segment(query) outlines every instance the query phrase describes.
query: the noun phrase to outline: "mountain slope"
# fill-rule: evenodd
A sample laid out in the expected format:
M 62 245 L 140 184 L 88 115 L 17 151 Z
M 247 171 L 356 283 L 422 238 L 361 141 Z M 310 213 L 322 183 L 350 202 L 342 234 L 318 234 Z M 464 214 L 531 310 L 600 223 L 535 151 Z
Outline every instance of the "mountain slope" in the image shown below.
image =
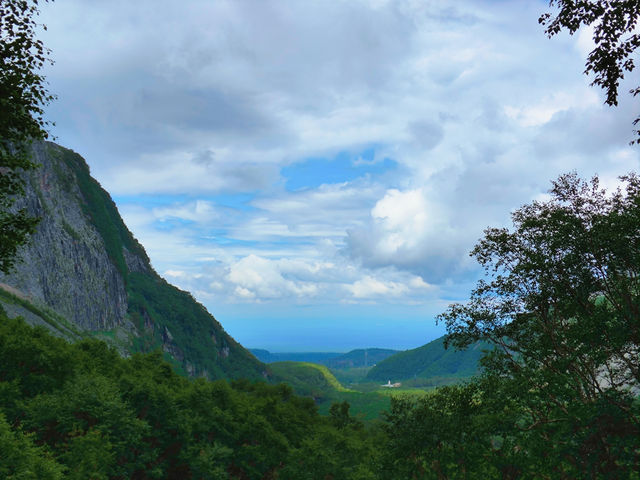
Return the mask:
M 353 350 L 345 354 L 329 359 L 323 363 L 329 367 L 335 369 L 344 369 L 358 367 L 370 367 L 399 352 L 395 350 L 376 348 L 369 348 L 365 349 L 359 349 Z
M 317 400 L 333 396 L 339 392 L 347 392 L 348 390 L 344 388 L 326 366 L 306 362 L 284 361 L 270 364 L 270 367 L 276 380 L 289 384 L 297 394 L 305 396 L 310 396 Z
M 189 375 L 213 378 L 262 378 L 266 373 L 264 365 L 228 335 L 211 314 L 188 293 L 169 284 L 154 271 L 144 250 L 124 224 L 111 197 L 90 174 L 89 168 L 81 155 L 47 141 L 33 145 L 34 161 L 42 166 L 28 176 L 25 195 L 16 202 L 15 208 L 26 208 L 30 214 L 41 218 L 37 231 L 22 250 L 15 272 L 8 276 L 0 275 L 0 288 L 11 293 L 0 296 L 0 303 L 13 306 L 7 311 L 17 311 L 17 299 L 36 317 L 35 311 L 50 311 L 68 320 L 74 328 L 110 342 L 126 355 L 138 351 L 162 350 L 169 361 Z M 64 336 L 64 329 L 59 327 L 58 332 Z
M 478 363 L 484 351 L 491 348 L 489 344 L 483 342 L 477 343 L 462 351 L 456 351 L 452 347 L 445 350 L 443 336 L 421 347 L 398 353 L 385 359 L 370 370 L 367 375 L 367 379 L 373 381 L 394 381 L 418 378 L 422 379 L 431 378 L 464 378 L 474 376 L 478 371 Z

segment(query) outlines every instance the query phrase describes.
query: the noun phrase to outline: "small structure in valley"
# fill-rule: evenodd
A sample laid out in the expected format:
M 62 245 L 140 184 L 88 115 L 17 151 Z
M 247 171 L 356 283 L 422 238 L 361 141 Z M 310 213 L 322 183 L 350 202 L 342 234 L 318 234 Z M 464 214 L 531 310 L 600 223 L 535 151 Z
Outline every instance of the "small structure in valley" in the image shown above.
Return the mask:
M 390 380 L 389 380 L 387 384 L 381 385 L 381 387 L 386 388 L 397 388 L 401 386 L 401 384 L 402 383 L 398 382 L 392 384 Z

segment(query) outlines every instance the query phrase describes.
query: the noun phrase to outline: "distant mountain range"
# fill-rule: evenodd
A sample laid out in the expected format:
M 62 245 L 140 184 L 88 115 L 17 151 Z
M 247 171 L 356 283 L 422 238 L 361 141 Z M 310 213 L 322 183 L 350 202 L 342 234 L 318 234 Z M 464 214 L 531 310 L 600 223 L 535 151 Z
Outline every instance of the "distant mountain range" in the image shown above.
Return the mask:
M 342 353 L 330 352 L 304 352 L 276 353 L 263 349 L 248 349 L 256 358 L 265 363 L 285 362 L 289 361 L 300 362 L 306 362 L 324 365 L 327 360 L 343 355 Z
M 444 336 L 415 349 L 403 351 L 375 348 L 354 350 L 344 354 L 332 352 L 282 353 L 274 353 L 261 349 L 249 350 L 261 361 L 272 365 L 276 362 L 302 362 L 319 364 L 328 367 L 344 382 L 370 382 L 381 383 L 401 381 L 406 384 L 410 381 L 417 386 L 434 386 L 455 383 L 479 373 L 479 361 L 485 351 L 491 349 L 491 345 L 484 342 L 477 343 L 462 351 L 457 351 L 452 347 L 444 349 Z M 349 374 L 350 369 L 358 370 L 357 375 Z
M 254 354 L 259 360 L 265 363 L 270 363 L 290 361 L 314 363 L 326 366 L 333 369 L 342 369 L 360 367 L 370 367 L 383 360 L 399 352 L 397 350 L 374 348 L 360 349 L 353 350 L 347 353 L 323 352 L 305 352 L 273 353 L 263 349 L 250 349 L 250 352 Z

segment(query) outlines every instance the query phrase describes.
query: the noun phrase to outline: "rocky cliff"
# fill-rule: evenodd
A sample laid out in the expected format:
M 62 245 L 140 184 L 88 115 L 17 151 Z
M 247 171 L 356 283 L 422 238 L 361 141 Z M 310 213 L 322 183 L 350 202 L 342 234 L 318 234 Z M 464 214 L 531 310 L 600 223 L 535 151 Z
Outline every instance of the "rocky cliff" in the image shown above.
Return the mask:
M 143 248 L 125 226 L 112 199 L 90 175 L 89 168 L 84 159 L 72 151 L 48 142 L 33 145 L 33 160 L 41 166 L 28 176 L 25 195 L 18 200 L 16 208 L 27 208 L 31 214 L 41 219 L 37 231 L 26 246 L 22 248 L 15 272 L 8 276 L 0 275 L 0 302 L 9 313 L 24 315 L 32 323 L 40 323 L 69 338 L 90 335 L 107 340 L 124 354 L 160 348 L 175 367 L 193 376 L 258 378 L 264 375 L 265 367 L 227 334 L 213 317 L 187 293 L 168 284 L 153 269 Z

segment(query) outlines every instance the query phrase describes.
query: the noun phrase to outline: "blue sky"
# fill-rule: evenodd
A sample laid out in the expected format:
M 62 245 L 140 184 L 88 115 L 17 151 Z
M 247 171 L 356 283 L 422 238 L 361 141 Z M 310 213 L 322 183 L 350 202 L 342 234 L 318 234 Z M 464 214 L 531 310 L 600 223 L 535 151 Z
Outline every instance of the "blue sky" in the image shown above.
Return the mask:
M 66 0 L 42 5 L 41 19 L 49 28 L 42 36 L 56 63 L 44 72 L 58 100 L 47 109 L 57 141 L 83 155 L 97 180 L 111 193 L 128 226 L 145 247 L 156 270 L 170 282 L 189 291 L 245 346 L 282 351 L 324 350 L 341 351 L 362 347 L 414 348 L 445 332 L 433 319 L 452 302 L 465 300 L 481 273 L 468 253 L 487 227 L 508 225 L 511 210 L 544 196 L 553 178 L 575 169 L 583 178 L 598 173 L 606 186 L 615 186 L 618 176 L 638 168 L 639 148 L 629 146 L 638 105 L 624 95 L 617 110 L 603 105 L 603 93 L 589 86 L 590 79 L 582 74 L 591 43 L 589 31 L 547 39 L 537 19 L 549 6 L 543 1 L 427 0 L 271 1 L 267 0 L 109 1 Z

